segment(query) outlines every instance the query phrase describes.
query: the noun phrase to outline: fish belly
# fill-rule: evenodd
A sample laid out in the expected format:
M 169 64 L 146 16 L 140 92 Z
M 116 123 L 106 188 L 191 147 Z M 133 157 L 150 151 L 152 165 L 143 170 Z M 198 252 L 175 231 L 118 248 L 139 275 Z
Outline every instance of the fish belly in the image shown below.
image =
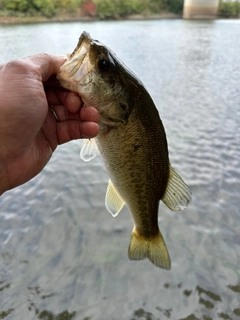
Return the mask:
M 161 140 L 161 134 L 159 131 L 159 126 L 149 128 L 145 128 L 139 120 L 135 119 L 129 119 L 127 125 L 122 125 L 105 133 L 100 133 L 97 139 L 97 143 L 104 160 L 110 178 L 116 189 L 129 208 L 138 231 L 146 237 L 154 235 L 158 232 L 157 220 L 158 216 L 158 205 L 167 185 L 168 175 L 168 154 L 165 148 L 166 142 Z

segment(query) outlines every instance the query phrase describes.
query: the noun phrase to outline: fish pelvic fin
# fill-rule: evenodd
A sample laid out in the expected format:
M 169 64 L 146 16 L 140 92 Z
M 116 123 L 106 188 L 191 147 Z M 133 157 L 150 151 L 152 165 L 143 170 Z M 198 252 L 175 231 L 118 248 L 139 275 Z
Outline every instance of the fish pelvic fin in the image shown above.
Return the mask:
M 132 234 L 128 251 L 128 255 L 130 260 L 142 260 L 148 258 L 152 263 L 158 267 L 163 269 L 170 270 L 171 268 L 171 263 L 168 251 L 166 246 L 162 235 L 159 230 L 158 234 L 150 238 L 146 238 L 138 234 L 136 228 L 134 228 Z
M 170 210 L 175 211 L 180 211 L 187 207 L 191 200 L 192 195 L 190 190 L 189 188 L 183 180 L 176 172 L 170 164 L 169 171 L 169 178 L 165 193 L 164 194 L 161 200 L 163 201 L 163 202 Z
M 90 139 L 84 139 L 82 144 L 80 153 L 80 157 L 83 161 L 87 162 L 95 158 L 98 153 L 99 153 L 98 148 L 96 142 L 94 138 Z
M 108 187 L 107 190 L 105 198 L 105 205 L 107 209 L 111 214 L 114 217 L 116 217 L 123 207 L 125 203 L 117 191 L 111 180 L 109 179 Z

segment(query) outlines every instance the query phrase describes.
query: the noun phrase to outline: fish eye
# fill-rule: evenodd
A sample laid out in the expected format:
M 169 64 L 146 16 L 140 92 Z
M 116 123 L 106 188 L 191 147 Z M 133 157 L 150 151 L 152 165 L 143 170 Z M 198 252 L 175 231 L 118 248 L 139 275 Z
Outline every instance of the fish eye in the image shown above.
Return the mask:
M 103 58 L 101 59 L 99 59 L 98 64 L 99 71 L 103 73 L 111 71 L 111 70 L 114 65 L 110 60 Z

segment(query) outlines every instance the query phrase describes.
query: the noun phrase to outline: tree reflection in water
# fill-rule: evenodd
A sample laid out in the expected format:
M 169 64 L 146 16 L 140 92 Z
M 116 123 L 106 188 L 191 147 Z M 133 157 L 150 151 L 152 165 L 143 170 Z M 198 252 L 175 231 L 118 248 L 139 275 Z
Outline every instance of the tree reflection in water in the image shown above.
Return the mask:
M 47 310 L 39 311 L 37 307 L 31 301 L 31 307 L 30 305 L 29 310 L 34 310 L 35 314 L 36 314 L 38 319 L 51 320 L 68 320 L 75 319 L 76 313 L 75 311 L 71 313 L 70 313 L 66 310 L 56 315 L 50 311 Z
M 240 315 L 240 308 L 229 309 L 227 312 L 220 312 L 221 308 L 220 304 L 224 301 L 221 296 L 209 290 L 196 286 L 195 290 L 187 290 L 183 288 L 181 283 L 177 285 L 178 289 L 182 290 L 183 295 L 188 299 L 193 295 L 197 296 L 199 307 L 195 309 L 195 311 L 183 318 L 178 320 L 214 320 L 217 313 L 219 319 L 223 319 L 232 320 L 239 319 Z M 30 313 L 34 313 L 37 319 L 54 320 L 73 320 L 71 319 L 87 320 L 96 319 L 95 315 L 93 317 L 85 316 L 81 317 L 81 312 L 77 311 L 70 312 L 65 310 L 55 315 L 52 311 L 46 310 L 42 310 L 37 306 L 38 302 L 47 299 L 54 297 L 56 293 L 42 294 L 39 286 L 35 287 L 28 287 L 28 289 L 32 295 L 32 299 L 28 299 L 28 309 Z M 140 309 L 135 310 L 129 320 L 152 320 L 175 319 L 176 314 L 176 310 L 163 308 L 158 306 L 155 308 L 156 312 L 146 310 L 147 307 L 145 302 Z M 17 312 L 16 308 L 11 308 L 0 312 L 0 319 L 7 319 L 13 313 Z M 235 294 L 240 294 L 240 284 L 236 285 L 229 285 L 226 287 Z M 0 283 L 0 291 L 7 290 L 12 286 L 9 283 L 7 284 L 2 281 Z M 169 283 L 165 283 L 164 286 L 166 290 L 171 288 L 173 286 Z M 33 300 L 33 296 L 38 297 L 34 303 Z

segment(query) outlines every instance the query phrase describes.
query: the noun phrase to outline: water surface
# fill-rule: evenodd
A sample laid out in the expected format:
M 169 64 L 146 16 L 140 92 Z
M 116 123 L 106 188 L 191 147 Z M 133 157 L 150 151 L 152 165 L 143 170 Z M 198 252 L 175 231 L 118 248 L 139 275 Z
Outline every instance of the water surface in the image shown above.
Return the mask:
M 88 164 L 79 160 L 80 141 L 75 141 L 59 147 L 42 173 L 26 184 L 4 194 L 0 199 L 0 319 L 115 320 L 202 319 L 240 319 L 240 105 L 240 89 L 239 85 L 240 63 L 240 22 L 236 20 L 199 21 L 161 20 L 157 21 L 136 21 L 77 23 L 64 23 L 0 26 L 0 63 L 42 52 L 63 55 L 72 51 L 82 30 L 86 30 L 95 38 L 106 44 L 141 78 L 157 105 L 167 133 L 171 162 L 192 189 L 193 200 L 189 208 L 182 212 L 172 212 L 161 203 L 159 213 L 159 223 L 171 256 L 172 268 L 170 272 L 156 268 L 149 261 L 133 262 L 128 260 L 127 252 L 132 226 L 132 220 L 126 208 L 116 219 L 112 218 L 105 208 L 104 199 L 108 178 L 100 156 Z

